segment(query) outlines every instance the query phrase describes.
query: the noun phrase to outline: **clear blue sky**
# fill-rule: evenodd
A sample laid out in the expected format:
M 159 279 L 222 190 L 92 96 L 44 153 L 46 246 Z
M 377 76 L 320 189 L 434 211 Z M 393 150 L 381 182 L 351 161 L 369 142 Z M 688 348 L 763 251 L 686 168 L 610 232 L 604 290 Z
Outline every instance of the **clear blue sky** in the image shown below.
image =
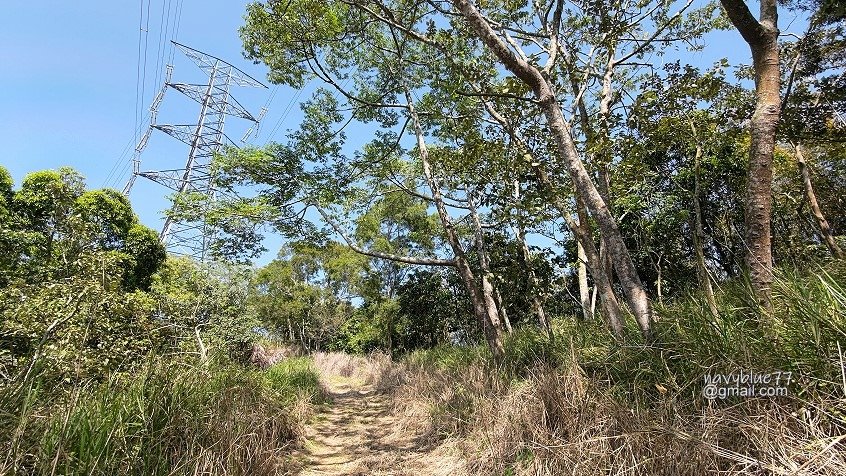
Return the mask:
M 0 23 L 0 143 L 3 151 L 0 163 L 9 168 L 17 184 L 30 171 L 70 166 L 82 172 L 90 187 L 122 187 L 129 176 L 129 163 L 135 140 L 139 25 L 142 2 L 146 26 L 147 2 L 131 1 L 36 2 L 11 0 L 4 5 Z M 145 116 L 154 95 L 160 87 L 169 46 L 168 37 L 223 58 L 265 83 L 266 67 L 244 60 L 237 30 L 242 24 L 246 2 L 206 2 L 195 0 L 150 0 L 146 73 L 140 110 Z M 270 85 L 268 89 L 233 88 L 233 95 L 256 116 L 273 94 L 270 110 L 254 143 L 263 144 L 278 123 L 275 138 L 282 140 L 286 128 L 295 127 L 300 117 L 294 90 Z M 184 165 L 187 146 L 156 130 L 142 157 L 142 169 L 178 168 Z M 161 221 L 160 210 L 167 207 L 163 189 L 140 178 L 131 196 L 135 209 L 146 224 L 158 229 Z M 170 88 L 160 109 L 158 123 L 190 123 L 195 121 L 200 107 Z M 203 72 L 179 52 L 174 55 L 174 82 L 204 82 Z M 226 135 L 239 142 L 249 123 L 231 116 L 226 123 Z M 175 28 L 176 7 L 181 3 L 178 32 Z M 163 9 L 168 34 L 162 34 Z M 287 109 L 286 120 L 278 124 Z M 308 97 L 307 91 L 297 99 Z
M 145 22 L 148 17 L 146 74 L 139 109 L 145 114 L 162 78 L 164 64 L 161 60 L 160 38 L 173 36 L 180 42 L 229 61 L 265 83 L 266 67 L 243 60 L 237 29 L 242 25 L 246 1 L 154 0 L 131 1 L 99 0 L 42 2 L 6 0 L 0 18 L 0 163 L 9 169 L 17 183 L 29 172 L 68 165 L 83 173 L 90 188 L 109 186 L 121 188 L 129 176 L 129 162 L 135 139 L 139 26 L 143 4 Z M 272 98 L 269 112 L 254 143 L 262 144 L 271 139 L 282 140 L 286 129 L 296 127 L 300 119 L 298 102 L 309 97 L 309 91 L 301 93 L 268 84 L 269 89 L 255 90 L 234 87 L 233 94 L 243 105 L 255 113 Z M 142 157 L 142 170 L 178 168 L 184 165 L 187 148 L 180 142 L 156 131 Z M 735 31 L 713 33 L 704 52 L 685 59 L 691 63 L 705 66 L 726 55 L 733 62 L 750 62 L 748 49 Z M 145 224 L 157 229 L 161 227 L 161 210 L 168 206 L 163 188 L 139 178 L 131 197 L 135 209 Z M 158 123 L 189 123 L 195 121 L 199 109 L 196 104 L 170 89 L 160 111 Z M 174 81 L 203 82 L 203 73 L 178 51 L 174 57 Z M 239 141 L 248 125 L 238 118 L 228 118 L 226 132 L 232 138 Z M 792 16 L 782 14 L 782 30 L 793 21 Z M 791 32 L 802 27 L 793 23 Z M 178 18 L 178 32 L 173 22 Z M 181 15 L 175 15 L 181 4 Z

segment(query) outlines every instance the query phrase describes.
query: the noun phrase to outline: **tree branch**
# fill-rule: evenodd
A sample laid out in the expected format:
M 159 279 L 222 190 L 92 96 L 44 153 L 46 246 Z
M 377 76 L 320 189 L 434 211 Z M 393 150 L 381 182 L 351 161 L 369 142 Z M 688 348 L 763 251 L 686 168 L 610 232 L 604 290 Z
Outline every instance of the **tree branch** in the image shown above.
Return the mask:
M 371 250 L 366 250 L 361 247 L 346 235 L 337 223 L 321 208 L 316 206 L 316 208 L 323 218 L 344 241 L 350 248 L 357 253 L 374 258 L 384 259 L 392 261 L 415 265 L 440 266 L 455 266 L 455 260 L 450 260 L 435 258 L 413 257 L 380 252 Z
M 746 4 L 744 0 L 720 0 L 723 7 L 729 18 L 746 42 L 750 44 L 758 44 L 766 40 L 766 32 L 764 28 L 753 15 Z M 764 3 L 770 3 L 775 4 L 775 0 L 761 0 L 761 7 L 762 13 L 765 8 Z
M 664 31 L 676 21 L 683 13 L 686 10 L 692 5 L 693 0 L 689 0 L 686 4 L 653 33 L 653 34 L 641 43 L 632 51 L 622 58 L 614 60 L 615 65 L 616 64 L 622 63 L 635 56 L 641 52 L 649 45 Z
M 479 11 L 469 0 L 451 0 L 454 6 L 462 13 L 470 27 L 475 31 L 482 42 L 486 44 L 506 68 L 536 91 L 540 90 L 545 81 L 538 70 L 515 54 L 507 44 L 501 39 Z
M 543 70 L 544 75 L 549 75 L 554 66 L 558 56 L 559 47 L 558 42 L 563 6 L 563 0 L 556 0 L 556 7 L 553 15 L 552 26 L 550 33 L 549 45 L 547 49 L 549 55 Z

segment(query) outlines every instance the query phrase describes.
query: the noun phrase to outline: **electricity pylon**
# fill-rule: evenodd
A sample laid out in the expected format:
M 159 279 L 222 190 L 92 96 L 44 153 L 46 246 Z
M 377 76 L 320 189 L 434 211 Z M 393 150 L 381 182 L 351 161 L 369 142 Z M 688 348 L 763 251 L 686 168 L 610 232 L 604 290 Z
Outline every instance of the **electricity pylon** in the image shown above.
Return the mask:
M 143 177 L 164 186 L 178 194 L 197 193 L 209 199 L 215 199 L 211 166 L 212 159 L 226 145 L 235 145 L 224 133 L 225 116 L 236 116 L 258 124 L 266 110 L 264 108 L 257 119 L 230 95 L 230 86 L 258 87 L 265 88 L 265 85 L 226 61 L 178 43 L 172 43 L 209 76 L 206 84 L 171 83 L 173 65 L 167 65 L 165 82 L 153 101 L 150 110 L 150 125 L 136 146 L 133 158 L 133 172 L 124 189 L 124 194 L 128 195 L 137 177 Z M 173 216 L 177 209 L 173 204 L 160 233 L 160 239 L 172 254 L 191 256 L 202 261 L 206 259 L 209 238 L 206 222 L 187 222 Z M 140 171 L 140 157 L 154 128 L 164 132 L 190 146 L 184 168 L 149 171 Z M 168 87 L 175 89 L 201 105 L 196 124 L 157 124 L 158 109 Z

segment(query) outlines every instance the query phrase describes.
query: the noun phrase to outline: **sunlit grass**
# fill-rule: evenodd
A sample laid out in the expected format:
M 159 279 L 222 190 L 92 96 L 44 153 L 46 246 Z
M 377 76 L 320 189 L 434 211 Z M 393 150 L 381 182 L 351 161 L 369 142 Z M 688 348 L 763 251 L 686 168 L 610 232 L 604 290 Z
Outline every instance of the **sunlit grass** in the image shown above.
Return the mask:
M 0 474 L 27 474 L 104 475 L 127 474 L 147 475 L 168 474 L 231 474 L 236 475 L 279 474 L 284 468 L 287 449 L 296 444 L 301 430 L 302 404 L 319 400 L 321 394 L 316 375 L 307 359 L 295 359 L 262 371 L 233 365 L 199 368 L 172 361 L 153 361 L 138 374 L 114 376 L 101 383 L 89 381 L 65 389 L 43 388 L 38 374 L 0 388 L 0 446 L 3 452 Z

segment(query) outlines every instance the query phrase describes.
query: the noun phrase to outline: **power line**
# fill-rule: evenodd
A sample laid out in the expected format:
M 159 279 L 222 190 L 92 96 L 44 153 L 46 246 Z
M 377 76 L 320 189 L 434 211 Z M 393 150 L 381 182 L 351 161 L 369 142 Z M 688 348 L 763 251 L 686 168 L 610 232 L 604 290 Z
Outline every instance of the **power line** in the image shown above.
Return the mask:
M 146 63 L 148 56 L 148 51 L 150 24 L 151 0 L 145 0 L 141 0 L 139 12 L 139 27 L 136 62 L 136 93 L 133 135 L 121 152 L 109 172 L 104 182 L 104 186 L 115 185 L 128 170 L 132 162 L 126 160 L 133 144 L 138 144 L 145 124 L 151 113 L 144 114 L 141 109 L 146 97 Z M 164 73 L 165 58 L 169 56 L 171 62 L 173 58 L 173 47 L 171 42 L 175 39 L 181 18 L 183 0 L 177 0 L 174 6 L 174 0 L 162 0 L 162 7 L 159 26 L 159 41 L 156 54 L 156 71 L 155 84 L 160 84 Z
M 148 51 L 149 22 L 150 18 L 150 14 L 151 0 L 147 0 L 147 7 L 145 27 L 144 40 L 144 45 L 143 64 L 141 78 L 141 100 L 143 104 L 146 99 L 145 94 L 146 96 L 146 75 Z
M 140 93 L 141 77 L 141 55 L 143 39 L 145 33 L 144 26 L 144 0 L 140 0 L 140 8 L 138 34 L 137 56 L 136 61 L 136 90 L 135 117 L 134 115 L 136 130 L 140 122 L 140 115 L 139 113 L 141 101 Z M 138 137 L 136 132 L 134 139 L 137 141 Z

